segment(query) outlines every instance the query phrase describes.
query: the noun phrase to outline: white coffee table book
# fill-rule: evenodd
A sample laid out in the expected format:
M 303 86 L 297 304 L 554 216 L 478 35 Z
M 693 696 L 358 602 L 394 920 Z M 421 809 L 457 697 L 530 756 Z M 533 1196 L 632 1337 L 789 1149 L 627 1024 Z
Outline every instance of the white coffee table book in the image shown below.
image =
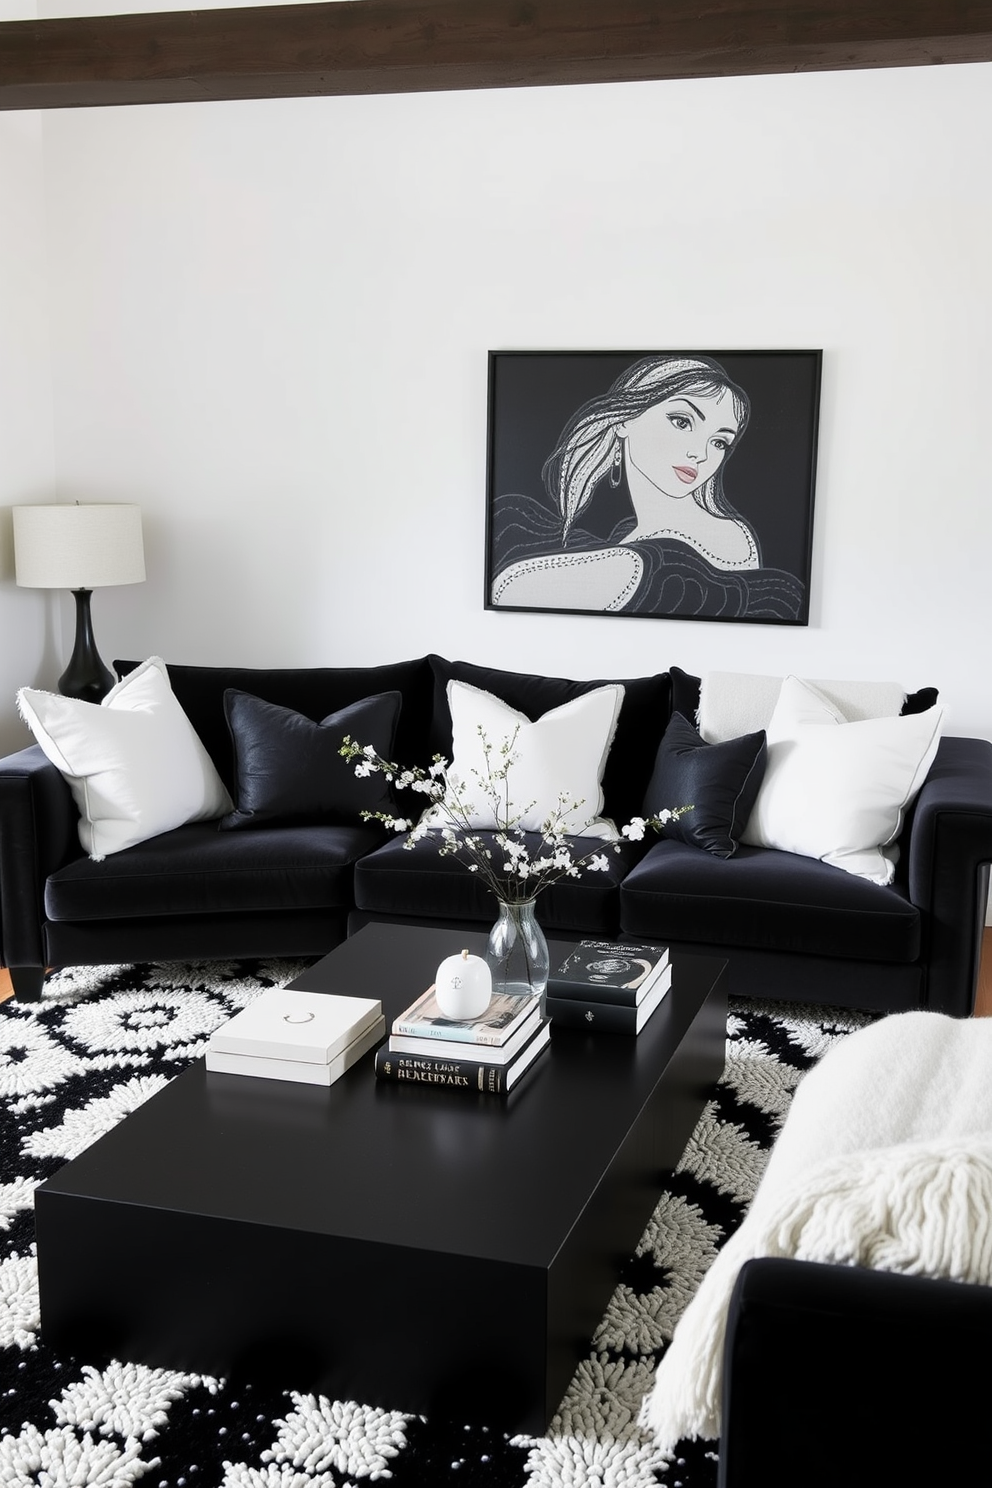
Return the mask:
M 386 1031 L 380 1000 L 345 995 L 316 993 L 284 988 L 271 988 L 260 995 L 210 1036 L 205 1060 L 208 1071 L 237 1074 L 329 1086 L 382 1039 Z

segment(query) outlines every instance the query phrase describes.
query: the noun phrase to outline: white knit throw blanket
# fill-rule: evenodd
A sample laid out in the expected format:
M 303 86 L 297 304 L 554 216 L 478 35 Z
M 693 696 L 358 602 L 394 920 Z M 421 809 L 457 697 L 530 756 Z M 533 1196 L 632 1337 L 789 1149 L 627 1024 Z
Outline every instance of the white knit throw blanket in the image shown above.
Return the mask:
M 720 1252 L 678 1324 L 641 1411 L 641 1424 L 653 1432 L 661 1452 L 670 1453 L 681 1438 L 720 1435 L 721 1371 L 727 1309 L 737 1273 L 744 1261 L 755 1256 L 784 1256 L 992 1284 L 992 1019 L 958 1020 L 937 1013 L 915 1012 L 890 1016 L 843 1039 L 803 1078 L 745 1221 Z

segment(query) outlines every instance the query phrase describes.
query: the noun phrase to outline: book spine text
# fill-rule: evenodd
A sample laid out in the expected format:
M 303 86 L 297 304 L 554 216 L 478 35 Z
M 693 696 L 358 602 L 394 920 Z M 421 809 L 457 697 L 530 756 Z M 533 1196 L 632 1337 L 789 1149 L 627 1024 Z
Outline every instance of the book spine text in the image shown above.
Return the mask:
M 377 1051 L 374 1063 L 375 1075 L 379 1079 L 401 1083 L 430 1085 L 437 1088 L 460 1089 L 468 1092 L 498 1094 L 505 1093 L 507 1066 L 482 1062 L 395 1053 L 384 1044 Z

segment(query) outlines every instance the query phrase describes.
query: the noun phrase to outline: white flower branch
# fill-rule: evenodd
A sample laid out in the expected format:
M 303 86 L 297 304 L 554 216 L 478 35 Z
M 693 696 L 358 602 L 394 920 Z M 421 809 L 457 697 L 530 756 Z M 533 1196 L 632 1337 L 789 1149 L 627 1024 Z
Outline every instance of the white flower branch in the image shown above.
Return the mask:
M 585 803 L 562 796 L 537 833 L 526 833 L 521 824 L 536 803 L 531 802 L 519 808 L 510 801 L 509 775 L 518 757 L 513 753 L 516 731 L 495 748 L 479 728 L 486 771 L 472 770 L 475 790 L 480 791 L 495 825 L 484 837 L 474 823 L 480 813 L 470 796 L 470 784 L 454 773 L 449 762 L 437 754 L 428 769 L 401 766 L 382 758 L 372 745 L 361 745 L 346 735 L 339 752 L 363 779 L 380 772 L 397 790 L 408 790 L 424 795 L 434 808 L 435 821 L 426 810 L 418 821 L 380 811 L 362 811 L 363 820 L 375 820 L 393 831 L 408 834 L 404 846 L 410 850 L 422 839 L 436 840 L 440 856 L 452 856 L 482 878 L 499 902 L 525 902 L 564 877 L 578 877 L 582 871 L 607 872 L 610 864 L 603 845 L 577 855 L 569 837 L 581 837 L 581 831 L 567 834 L 563 825 Z M 659 828 L 694 808 L 689 805 L 663 810 L 653 817 L 635 817 L 620 832 L 629 841 L 642 841 L 648 828 Z M 621 851 L 620 843 L 609 844 L 614 854 Z M 533 836 L 540 840 L 532 851 Z

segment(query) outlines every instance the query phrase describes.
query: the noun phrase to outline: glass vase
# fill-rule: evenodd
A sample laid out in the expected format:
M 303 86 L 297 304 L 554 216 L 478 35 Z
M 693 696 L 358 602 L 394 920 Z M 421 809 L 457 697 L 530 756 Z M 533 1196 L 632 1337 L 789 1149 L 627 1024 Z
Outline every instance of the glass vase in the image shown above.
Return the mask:
M 546 991 L 549 973 L 549 951 L 544 933 L 535 916 L 535 899 L 520 902 L 499 901 L 499 916 L 490 933 L 485 958 L 492 972 L 494 993 L 504 993 L 523 998 L 538 998 L 541 1016 L 545 1013 Z

